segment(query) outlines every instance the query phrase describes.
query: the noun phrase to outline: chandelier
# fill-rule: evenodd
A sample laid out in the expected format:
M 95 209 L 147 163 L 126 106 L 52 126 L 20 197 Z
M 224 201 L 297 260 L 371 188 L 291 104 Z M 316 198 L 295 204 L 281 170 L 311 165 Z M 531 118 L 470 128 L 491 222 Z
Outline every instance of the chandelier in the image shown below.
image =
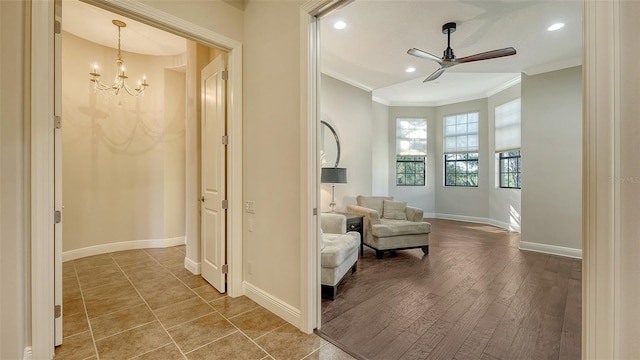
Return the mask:
M 121 54 L 120 37 L 121 28 L 126 27 L 126 23 L 119 20 L 112 20 L 112 22 L 118 29 L 118 50 L 116 62 L 116 74 L 112 84 L 106 84 L 101 82 L 99 78 L 101 75 L 98 71 L 98 65 L 94 64 L 93 72 L 90 72 L 91 77 L 90 81 L 94 83 L 94 89 L 97 91 L 110 91 L 117 96 L 122 89 L 132 96 L 138 96 L 142 95 L 149 84 L 147 83 L 146 76 L 143 77 L 142 81 L 138 81 L 136 88 L 132 90 L 128 85 L 125 79 L 129 78 L 125 74 L 124 60 Z

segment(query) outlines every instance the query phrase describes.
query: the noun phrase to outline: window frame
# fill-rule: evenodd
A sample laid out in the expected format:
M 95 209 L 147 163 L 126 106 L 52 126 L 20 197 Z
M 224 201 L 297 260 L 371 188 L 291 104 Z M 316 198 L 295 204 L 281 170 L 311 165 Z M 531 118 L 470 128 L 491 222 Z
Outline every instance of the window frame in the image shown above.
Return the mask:
M 426 169 L 427 163 L 427 154 L 428 126 L 427 119 L 423 117 L 397 117 L 395 125 L 396 154 L 395 159 L 395 182 L 396 186 L 427 186 L 427 173 Z M 409 178 L 413 179 L 410 183 L 406 183 Z M 403 171 L 399 172 L 401 166 Z M 424 130 L 424 135 L 420 132 Z M 403 181 L 399 182 L 402 177 Z
M 474 109 L 473 111 L 444 115 L 442 119 L 443 131 L 443 186 L 448 187 L 455 187 L 478 188 L 479 180 L 480 130 L 480 111 Z M 454 146 L 447 145 L 452 138 L 455 142 Z M 469 163 L 474 163 L 475 169 L 470 170 Z M 451 173 L 449 164 L 453 164 L 454 173 Z M 460 117 L 464 117 L 464 122 L 460 122 Z M 470 118 L 475 118 L 471 122 Z M 460 139 L 465 140 L 460 143 Z M 475 131 L 471 130 L 475 127 Z
M 479 183 L 479 152 L 475 152 L 471 153 L 458 153 L 444 154 L 443 160 L 444 166 L 444 177 L 443 182 L 445 187 L 456 187 L 477 188 Z M 466 170 L 460 173 L 456 172 L 452 174 L 448 172 L 448 163 L 453 163 L 455 168 L 458 169 L 457 164 L 464 163 Z M 475 171 L 469 171 L 469 162 L 475 162 Z M 475 175 L 475 184 L 470 182 L 470 175 Z M 449 180 L 450 176 L 454 176 L 454 182 L 451 184 Z M 466 178 L 466 182 L 460 182 L 457 180 Z M 461 178 L 457 175 L 462 175 L 462 178 Z M 470 156 L 474 154 L 474 158 Z M 447 157 L 453 157 L 448 159 Z
M 426 186 L 426 156 L 414 155 L 409 156 L 405 155 L 396 155 L 396 167 L 395 171 L 396 175 L 396 186 Z M 423 171 L 414 171 L 408 173 L 405 169 L 401 174 L 398 170 L 400 164 L 403 164 L 406 170 L 408 164 L 420 165 Z M 410 184 L 406 184 L 407 175 L 422 175 L 422 183 L 416 183 L 416 181 Z M 400 175 L 404 175 L 405 183 L 401 184 L 398 181 Z M 420 160 L 411 160 L 412 159 L 418 159 Z
M 521 165 L 521 149 L 514 149 L 516 150 L 505 151 L 497 153 L 498 167 L 498 188 L 505 189 L 521 189 L 522 181 L 521 176 L 522 172 Z M 509 171 L 511 170 L 504 171 L 504 162 L 508 163 L 509 161 L 515 159 L 517 166 L 517 171 Z M 509 186 L 508 182 L 506 185 L 503 182 L 503 175 L 511 176 L 515 176 L 515 182 L 514 186 Z M 515 153 L 513 152 L 517 152 L 517 155 L 510 155 L 504 156 L 503 154 Z

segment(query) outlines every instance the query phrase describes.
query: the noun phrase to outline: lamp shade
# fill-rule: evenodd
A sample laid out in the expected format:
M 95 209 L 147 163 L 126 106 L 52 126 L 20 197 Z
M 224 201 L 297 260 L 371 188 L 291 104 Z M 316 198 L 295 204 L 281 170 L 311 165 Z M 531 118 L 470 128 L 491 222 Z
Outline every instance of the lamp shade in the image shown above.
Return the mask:
M 321 168 L 321 183 L 347 183 L 347 175 L 346 168 Z

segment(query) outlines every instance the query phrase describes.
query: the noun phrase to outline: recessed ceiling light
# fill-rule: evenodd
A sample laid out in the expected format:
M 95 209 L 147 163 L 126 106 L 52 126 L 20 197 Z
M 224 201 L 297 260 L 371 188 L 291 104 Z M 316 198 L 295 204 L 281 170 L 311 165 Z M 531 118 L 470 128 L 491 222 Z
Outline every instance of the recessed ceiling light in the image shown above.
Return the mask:
M 408 67 L 405 71 L 408 73 L 411 73 L 416 71 L 416 68 L 412 67 Z
M 338 22 L 334 23 L 334 28 L 340 30 L 344 29 L 348 26 L 347 25 L 344 21 L 336 21 Z
M 564 27 L 566 25 L 563 23 L 555 23 L 547 28 L 548 31 L 555 31 L 560 29 Z

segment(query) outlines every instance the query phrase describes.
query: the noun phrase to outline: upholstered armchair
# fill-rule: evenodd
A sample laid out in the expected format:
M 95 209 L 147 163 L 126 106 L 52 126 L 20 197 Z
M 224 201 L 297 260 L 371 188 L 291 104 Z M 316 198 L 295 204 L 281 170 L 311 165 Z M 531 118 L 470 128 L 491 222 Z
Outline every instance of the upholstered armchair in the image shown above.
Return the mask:
M 364 230 L 363 243 L 376 251 L 376 258 L 381 259 L 385 251 L 389 251 L 393 254 L 396 250 L 416 248 L 421 248 L 425 255 L 429 253 L 429 236 L 431 229 L 431 225 L 423 220 L 423 210 L 407 206 L 406 202 L 393 201 L 393 197 L 369 196 L 358 195 L 356 199 L 358 205 L 347 205 L 347 212 L 364 216 L 363 222 Z
M 350 268 L 354 273 L 357 269 L 358 249 L 361 240 L 358 232 L 350 231 L 346 232 L 346 218 L 343 214 L 327 213 L 320 214 L 322 236 L 321 251 L 321 277 L 322 297 L 333 300 L 336 295 L 338 286 Z

